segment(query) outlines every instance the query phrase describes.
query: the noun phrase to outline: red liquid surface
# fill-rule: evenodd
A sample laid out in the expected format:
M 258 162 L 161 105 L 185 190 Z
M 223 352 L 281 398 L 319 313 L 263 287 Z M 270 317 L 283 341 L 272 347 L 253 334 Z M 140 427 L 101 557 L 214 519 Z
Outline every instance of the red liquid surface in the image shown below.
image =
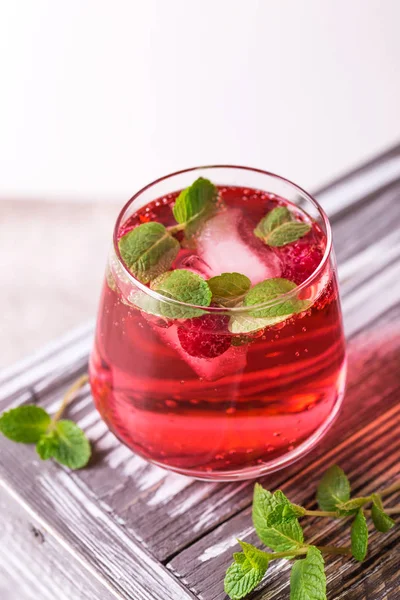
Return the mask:
M 97 408 L 110 428 L 125 444 L 147 459 L 181 472 L 202 476 L 227 477 L 275 464 L 312 439 L 330 419 L 342 394 L 345 369 L 345 350 L 336 276 L 329 261 L 316 281 L 302 292 L 302 297 L 314 299 L 308 310 L 272 327 L 244 335 L 232 334 L 226 328 L 230 317 L 211 315 L 184 321 L 170 321 L 146 314 L 130 304 L 114 279 L 106 278 L 101 298 L 95 343 L 90 362 L 91 385 Z M 314 223 L 309 233 L 298 242 L 272 250 L 252 235 L 252 230 L 265 213 L 284 201 L 260 192 L 238 188 L 222 188 L 220 192 L 227 209 L 237 211 L 239 233 L 252 252 L 281 270 L 279 275 L 300 284 L 308 278 L 321 260 L 326 244 L 325 233 Z M 120 235 L 146 220 L 156 220 L 168 225 L 174 224 L 171 208 L 175 195 L 150 204 L 130 219 L 121 228 Z M 174 264 L 175 268 L 207 269 L 194 250 L 182 249 Z M 308 216 L 289 204 L 299 218 L 306 220 Z M 251 278 L 252 264 L 250 260 L 246 274 Z

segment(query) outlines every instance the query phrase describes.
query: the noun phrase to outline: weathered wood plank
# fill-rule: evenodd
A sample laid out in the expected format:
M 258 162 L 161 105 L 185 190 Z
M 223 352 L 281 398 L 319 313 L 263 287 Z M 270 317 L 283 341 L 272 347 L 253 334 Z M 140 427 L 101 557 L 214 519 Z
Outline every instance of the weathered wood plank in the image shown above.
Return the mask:
M 36 600 L 40 598 L 44 600 L 54 600 L 54 594 L 57 589 L 57 600 L 92 600 L 97 597 L 103 600 L 114 600 L 119 597 L 113 594 L 88 572 L 80 567 L 78 562 L 70 560 L 70 555 L 45 528 L 29 515 L 27 511 L 0 486 L 0 513 L 3 517 L 0 521 L 0 596 L 2 600 Z
M 32 448 L 21 444 L 10 444 L 5 438 L 0 438 L 0 472 L 2 476 L 3 485 L 48 529 L 83 566 L 97 577 L 108 589 L 119 597 L 131 600 L 189 600 L 195 597 L 173 578 L 160 563 L 155 560 L 125 532 L 123 527 L 110 517 L 94 498 L 90 497 L 81 487 L 77 476 L 50 462 L 45 465 L 38 459 L 32 460 Z

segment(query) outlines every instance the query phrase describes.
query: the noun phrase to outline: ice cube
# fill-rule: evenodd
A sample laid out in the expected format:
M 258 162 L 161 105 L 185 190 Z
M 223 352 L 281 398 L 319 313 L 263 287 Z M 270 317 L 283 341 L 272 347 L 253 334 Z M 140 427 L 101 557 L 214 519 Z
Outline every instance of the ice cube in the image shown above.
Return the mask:
M 212 277 L 212 272 L 208 264 L 194 251 L 190 249 L 186 249 L 180 251 L 177 257 L 172 266 L 172 270 L 180 269 L 184 269 L 189 270 L 200 275 L 206 279 Z
M 162 340 L 176 350 L 179 355 L 193 370 L 198 376 L 203 378 L 208 381 L 214 381 L 228 375 L 239 374 L 243 371 L 246 365 L 247 355 L 247 346 L 232 346 L 224 353 L 214 358 L 200 358 L 189 355 L 182 347 L 177 334 L 177 325 L 173 325 L 166 329 L 151 323 L 153 329 Z
M 252 233 L 254 228 L 252 224 L 244 222 L 246 218 L 240 209 L 230 208 L 207 221 L 201 230 L 197 238 L 197 253 L 210 270 L 210 277 L 226 272 L 238 272 L 248 276 L 253 285 L 270 278 L 279 277 L 281 273 L 281 262 L 273 250 L 267 246 Z M 244 237 L 240 232 L 251 232 Z

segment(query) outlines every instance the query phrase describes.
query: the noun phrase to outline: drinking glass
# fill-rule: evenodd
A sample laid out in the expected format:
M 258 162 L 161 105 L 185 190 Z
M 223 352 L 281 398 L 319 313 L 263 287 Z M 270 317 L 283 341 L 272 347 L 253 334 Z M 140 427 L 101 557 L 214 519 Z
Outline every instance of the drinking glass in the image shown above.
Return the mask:
M 245 167 L 221 165 L 187 169 L 156 180 L 136 193 L 123 208 L 117 219 L 100 302 L 94 347 L 90 359 L 90 383 L 96 407 L 112 432 L 137 454 L 162 467 L 197 478 L 226 481 L 252 478 L 285 467 L 306 453 L 322 438 L 338 413 L 345 387 L 346 356 L 336 270 L 330 224 L 322 208 L 308 193 L 286 179 L 270 173 Z M 180 302 L 162 296 L 139 281 L 128 271 L 120 255 L 118 239 L 126 221 L 139 211 L 144 223 L 147 215 L 169 206 L 179 190 L 184 189 L 200 176 L 209 179 L 223 191 L 239 194 L 247 212 L 257 213 L 263 198 L 281 198 L 307 213 L 324 234 L 325 244 L 321 251 L 322 259 L 306 280 L 289 292 L 267 303 L 278 307 L 287 300 L 297 299 L 304 303 L 304 310 L 279 323 L 242 334 L 232 334 L 225 325 L 231 318 L 254 319 L 254 307 L 202 307 L 202 339 L 223 348 L 224 352 L 210 358 L 197 357 L 187 352 L 179 341 L 186 335 L 190 341 L 194 320 L 169 319 L 146 313 L 137 304 L 138 295 L 155 299 L 167 305 L 176 306 Z M 300 258 L 298 268 L 305 268 Z

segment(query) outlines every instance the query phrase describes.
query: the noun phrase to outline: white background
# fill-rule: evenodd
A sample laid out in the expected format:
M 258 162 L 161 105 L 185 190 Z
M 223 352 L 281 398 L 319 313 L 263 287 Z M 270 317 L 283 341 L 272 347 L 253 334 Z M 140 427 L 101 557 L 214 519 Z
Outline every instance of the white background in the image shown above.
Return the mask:
M 91 199 L 122 203 L 140 186 L 172 170 L 203 163 L 228 162 L 246 164 L 278 172 L 309 188 L 316 186 L 400 139 L 400 0 L 67 0 L 4 0 L 0 5 L 0 198 Z

